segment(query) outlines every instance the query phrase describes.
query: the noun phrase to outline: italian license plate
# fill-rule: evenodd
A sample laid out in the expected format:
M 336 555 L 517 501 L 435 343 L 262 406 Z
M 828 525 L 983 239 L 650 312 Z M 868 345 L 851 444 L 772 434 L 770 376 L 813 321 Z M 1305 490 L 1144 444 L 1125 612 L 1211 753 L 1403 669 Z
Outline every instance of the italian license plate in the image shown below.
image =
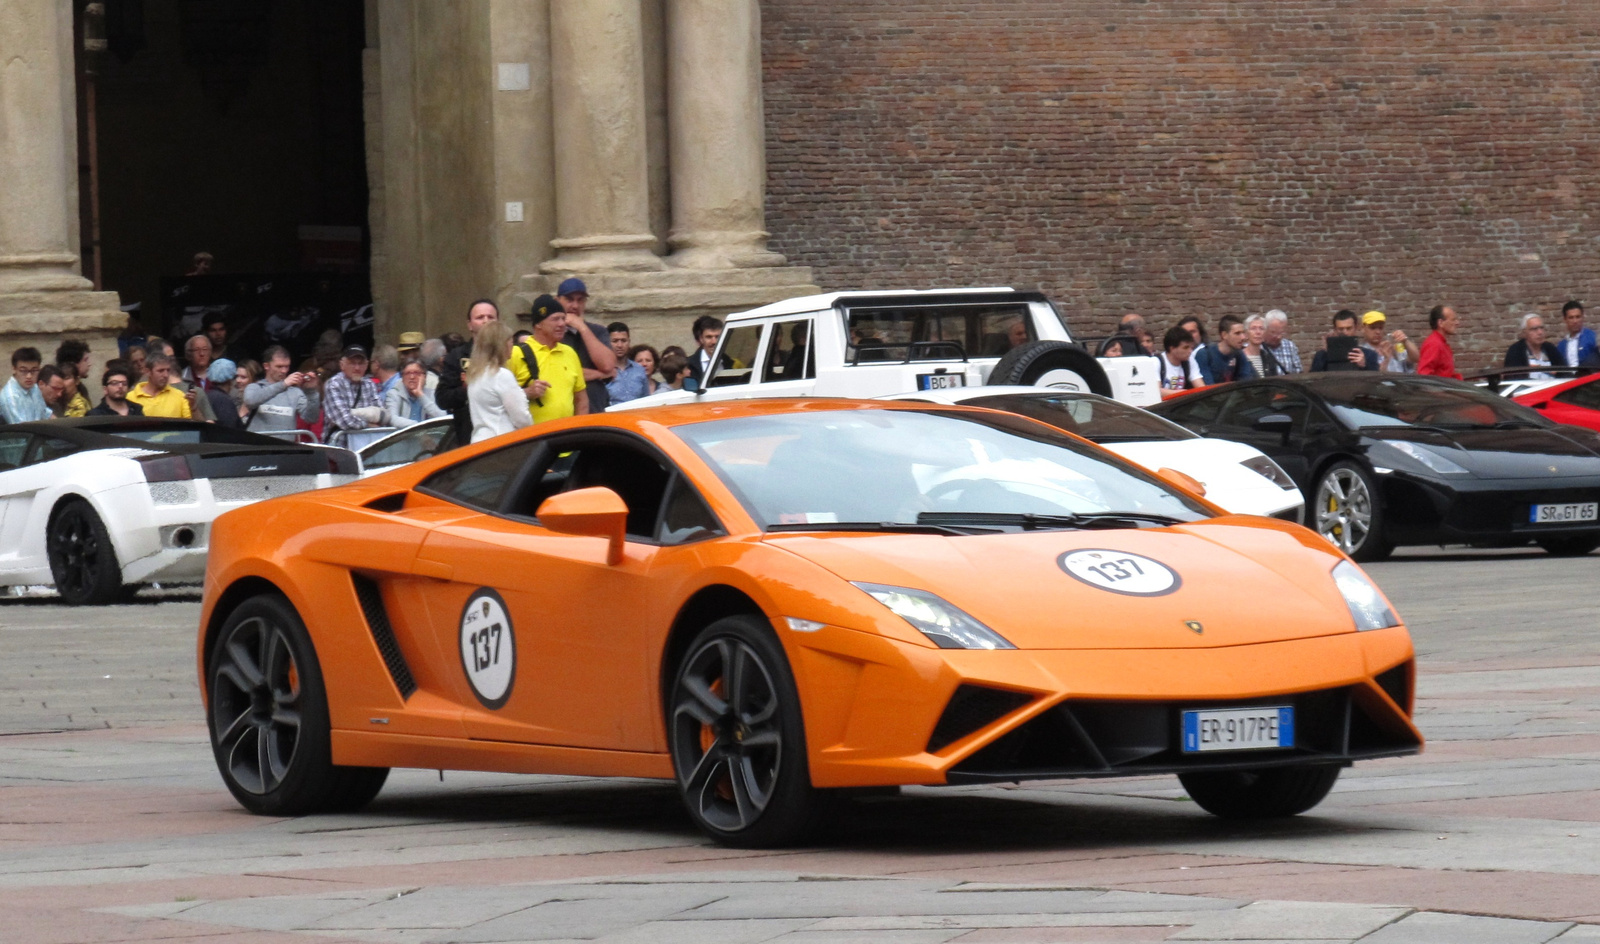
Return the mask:
M 1583 502 L 1581 503 L 1546 504 L 1531 504 L 1529 522 L 1535 524 L 1546 524 L 1595 521 L 1600 519 L 1600 502 Z
M 917 390 L 933 390 L 948 389 L 966 386 L 964 374 L 954 373 L 923 373 L 917 375 Z
M 1183 711 L 1183 753 L 1289 748 L 1294 746 L 1294 709 L 1287 705 L 1249 708 L 1195 710 Z

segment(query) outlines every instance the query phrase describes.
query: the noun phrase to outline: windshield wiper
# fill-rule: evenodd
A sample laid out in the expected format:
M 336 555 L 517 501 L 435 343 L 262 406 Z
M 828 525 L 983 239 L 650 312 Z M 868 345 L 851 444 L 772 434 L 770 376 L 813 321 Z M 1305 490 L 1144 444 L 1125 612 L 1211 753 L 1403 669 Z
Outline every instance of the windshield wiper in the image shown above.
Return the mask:
M 792 532 L 815 531 L 895 533 L 930 534 L 953 536 L 965 536 L 975 532 L 972 528 L 961 529 L 936 523 L 921 522 L 919 515 L 919 522 L 836 522 L 767 524 L 766 530 L 770 532 Z
M 1153 523 L 1165 526 L 1181 523 L 1180 519 L 1158 514 L 1120 511 L 1058 515 L 1023 513 L 952 512 L 923 512 L 918 515 L 918 522 L 937 525 L 1007 526 L 1020 528 L 1025 531 L 1070 528 L 1087 528 L 1107 526 L 1123 526 L 1127 523 Z

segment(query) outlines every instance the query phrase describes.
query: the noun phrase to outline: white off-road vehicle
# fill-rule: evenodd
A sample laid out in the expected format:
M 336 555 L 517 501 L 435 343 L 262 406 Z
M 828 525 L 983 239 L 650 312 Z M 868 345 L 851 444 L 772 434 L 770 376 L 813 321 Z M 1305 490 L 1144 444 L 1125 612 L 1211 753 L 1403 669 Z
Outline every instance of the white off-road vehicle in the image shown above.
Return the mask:
M 994 384 L 1037 386 L 1100 394 L 1134 405 L 1153 404 L 1161 399 L 1156 357 L 1141 355 L 1097 358 L 1073 339 L 1060 313 L 1045 295 L 1000 287 L 920 291 L 842 292 L 792 298 L 729 316 L 704 384 L 686 381 L 686 389 L 668 391 L 609 407 L 614 410 L 693 401 L 756 397 L 829 396 L 869 398 L 914 391 Z M 1129 339 L 1121 346 L 1137 351 Z

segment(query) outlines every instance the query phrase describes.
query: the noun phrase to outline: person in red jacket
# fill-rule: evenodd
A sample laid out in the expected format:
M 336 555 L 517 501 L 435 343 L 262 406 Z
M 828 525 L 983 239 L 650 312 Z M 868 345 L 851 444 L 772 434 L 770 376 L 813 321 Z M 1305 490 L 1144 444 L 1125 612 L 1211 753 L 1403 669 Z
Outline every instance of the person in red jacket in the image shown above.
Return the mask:
M 1454 310 L 1445 306 L 1437 306 L 1430 312 L 1429 321 L 1432 332 L 1422 344 L 1417 374 L 1449 377 L 1462 380 L 1462 375 L 1456 370 L 1453 351 L 1449 340 L 1458 330 L 1458 316 Z

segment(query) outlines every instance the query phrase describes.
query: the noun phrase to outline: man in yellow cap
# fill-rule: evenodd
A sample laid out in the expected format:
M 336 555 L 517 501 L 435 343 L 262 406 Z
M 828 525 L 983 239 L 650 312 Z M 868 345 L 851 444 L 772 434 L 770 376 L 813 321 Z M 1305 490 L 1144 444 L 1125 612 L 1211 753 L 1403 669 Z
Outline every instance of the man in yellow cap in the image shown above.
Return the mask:
M 1362 327 L 1367 346 L 1378 353 L 1379 370 L 1384 372 L 1405 373 L 1414 372 L 1419 354 L 1416 344 L 1408 339 L 1404 331 L 1397 329 L 1392 332 L 1386 332 L 1386 316 L 1382 311 L 1367 311 L 1362 317 Z

